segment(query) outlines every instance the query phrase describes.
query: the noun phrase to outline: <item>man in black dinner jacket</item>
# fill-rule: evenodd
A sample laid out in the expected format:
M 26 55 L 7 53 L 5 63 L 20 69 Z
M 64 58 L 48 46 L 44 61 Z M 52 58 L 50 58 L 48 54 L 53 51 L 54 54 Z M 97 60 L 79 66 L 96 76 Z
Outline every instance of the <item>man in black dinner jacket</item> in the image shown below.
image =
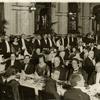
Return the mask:
M 95 70 L 95 66 L 94 53 L 93 51 L 89 51 L 88 57 L 85 59 L 84 64 L 84 69 L 86 72 L 88 76 L 87 83 L 88 85 L 89 83 L 89 81 L 94 70 Z
M 6 58 L 10 57 L 11 47 L 10 41 L 8 36 L 5 36 L 5 39 L 2 43 L 2 52 L 4 56 L 4 58 Z
M 42 49 L 48 49 L 49 47 L 48 41 L 47 38 L 47 34 L 44 34 L 43 38 L 41 40 L 41 45 Z
M 47 41 L 49 49 L 50 49 L 55 46 L 53 39 L 54 38 L 50 35 L 52 34 L 48 34 Z
M 34 48 L 41 48 L 41 35 L 38 33 L 37 35 L 36 33 L 36 37 L 34 43 Z
M 34 65 L 30 62 L 30 56 L 28 55 L 27 54 L 24 58 L 24 63 L 22 65 L 22 69 L 20 69 L 26 73 L 26 74 L 30 74 L 34 73 L 35 69 Z

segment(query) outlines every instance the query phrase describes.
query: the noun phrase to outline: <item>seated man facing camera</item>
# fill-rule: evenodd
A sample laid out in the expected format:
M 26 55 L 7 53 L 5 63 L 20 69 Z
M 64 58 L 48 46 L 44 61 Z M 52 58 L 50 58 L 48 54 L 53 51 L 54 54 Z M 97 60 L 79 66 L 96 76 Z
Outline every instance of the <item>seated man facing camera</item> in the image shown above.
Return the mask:
M 83 92 L 82 89 L 83 87 L 84 89 L 84 84 L 85 82 L 83 76 L 80 74 L 76 74 L 72 75 L 70 82 L 72 86 L 72 88 L 71 88 L 67 91 L 64 93 L 64 100 L 90 100 L 90 99 L 89 95 Z

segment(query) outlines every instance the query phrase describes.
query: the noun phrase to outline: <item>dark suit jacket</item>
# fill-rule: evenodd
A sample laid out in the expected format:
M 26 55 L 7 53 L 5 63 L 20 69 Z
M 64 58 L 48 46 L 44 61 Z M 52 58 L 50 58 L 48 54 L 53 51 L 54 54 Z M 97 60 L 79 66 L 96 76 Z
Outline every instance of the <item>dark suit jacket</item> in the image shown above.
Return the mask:
M 95 69 L 95 67 L 89 57 L 87 57 L 84 62 L 84 70 L 90 75 Z
M 47 40 L 47 44 L 44 39 L 44 37 L 41 41 L 42 50 L 44 48 L 49 48 L 49 45 Z
M 34 52 L 31 58 L 30 62 L 35 66 L 38 64 L 39 60 L 38 61 L 39 58 L 39 54 L 38 56 L 36 52 Z
M 95 49 L 94 51 L 96 62 L 99 62 L 100 60 L 100 50 Z
M 53 94 L 53 96 L 57 99 L 55 100 L 60 100 L 60 98 L 57 92 L 56 81 L 51 78 L 47 78 L 46 80 L 45 91 L 48 93 Z
M 3 84 L 3 80 L 1 75 L 0 78 L 0 84 Z
M 80 68 L 77 74 L 82 74 L 82 75 L 84 79 L 86 83 L 87 81 L 88 76 L 85 70 L 81 68 Z M 73 68 L 70 68 L 68 74 L 68 80 L 69 82 L 71 77 L 74 73 L 73 72 Z
M 68 76 L 68 70 L 65 65 L 60 65 L 59 67 L 52 69 L 54 70 L 52 71 L 57 70 L 60 72 L 59 79 L 59 80 L 64 81 L 66 81 Z
M 7 52 L 7 47 L 5 41 L 3 41 L 2 44 L 2 52 L 4 55 L 5 56 Z M 11 45 L 9 41 L 8 43 L 10 47 L 10 51 L 11 49 Z
M 34 44 L 34 48 L 41 48 L 41 39 L 40 41 L 40 45 L 37 39 L 35 39 Z
M 67 35 L 64 39 L 64 47 L 66 47 L 68 43 Z
M 90 100 L 89 94 L 88 96 L 87 94 L 83 92 L 79 89 L 78 89 L 73 88 L 69 90 L 64 93 L 64 100 Z
M 6 70 L 10 67 L 16 68 L 14 69 L 18 72 L 22 71 L 21 70 L 21 66 L 22 66 L 20 62 L 17 60 L 16 59 L 13 66 L 11 66 L 11 60 L 10 60 L 6 61 L 5 71 Z
M 0 99 L 3 100 L 1 94 L 2 96 L 2 93 L 6 90 L 6 86 L 4 82 L 3 83 L 3 79 L 1 75 L 0 77 Z
M 48 47 L 51 48 L 50 45 L 49 39 L 47 38 Z M 55 47 L 53 40 L 50 38 L 50 39 L 52 43 L 52 47 Z
M 27 74 L 31 74 L 35 72 L 35 68 L 33 64 L 29 63 L 26 69 L 27 70 L 24 70 L 25 68 L 25 64 L 23 62 L 22 66 L 22 70 L 26 71 L 24 72 Z
M 33 50 L 31 41 L 27 41 L 25 42 L 27 50 L 29 54 L 33 54 L 32 53 Z
M 22 39 L 21 39 L 18 41 L 21 48 L 22 48 Z M 26 46 L 26 40 L 24 38 L 25 44 Z
M 95 84 L 96 82 L 96 76 L 97 72 L 95 71 L 94 71 L 91 76 L 89 80 L 89 85 Z

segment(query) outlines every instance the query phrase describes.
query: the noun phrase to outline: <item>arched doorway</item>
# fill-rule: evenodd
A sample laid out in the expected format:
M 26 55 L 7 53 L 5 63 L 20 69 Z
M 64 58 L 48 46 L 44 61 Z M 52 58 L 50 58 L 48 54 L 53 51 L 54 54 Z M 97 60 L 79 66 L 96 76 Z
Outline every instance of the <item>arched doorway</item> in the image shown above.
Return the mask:
M 4 17 L 4 3 L 0 3 L 0 36 L 5 35 L 6 31 L 5 33 L 5 27 L 6 29 L 5 24 L 7 24 L 7 22 Z
M 69 33 L 73 34 L 78 32 L 78 4 L 76 3 L 68 3 L 68 33 Z
M 93 9 L 93 16 L 95 16 L 95 19 L 92 20 L 92 30 L 96 33 L 97 39 L 98 37 L 97 42 L 99 42 L 100 44 L 100 5 L 96 5 Z
M 37 9 L 35 13 L 35 31 L 44 29 L 48 29 L 49 25 L 49 24 L 51 21 L 51 3 L 36 3 L 36 9 Z

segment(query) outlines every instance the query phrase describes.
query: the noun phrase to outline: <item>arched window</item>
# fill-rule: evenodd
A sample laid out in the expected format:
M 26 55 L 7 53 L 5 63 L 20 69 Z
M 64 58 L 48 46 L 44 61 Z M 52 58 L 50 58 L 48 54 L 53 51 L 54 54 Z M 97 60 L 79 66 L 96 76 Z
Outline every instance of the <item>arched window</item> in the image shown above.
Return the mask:
M 73 34 L 78 32 L 78 4 L 76 3 L 69 3 L 68 6 L 68 33 L 72 33 Z
M 93 25 L 92 26 L 93 31 L 97 34 L 100 35 L 99 32 L 100 34 L 100 5 L 98 5 L 94 7 L 93 10 L 93 16 L 95 16 L 95 18 L 96 19 L 92 20 Z
M 39 30 L 46 29 L 49 27 L 49 23 L 51 22 L 51 3 L 36 3 L 36 9 L 37 7 L 35 14 L 35 31 Z

